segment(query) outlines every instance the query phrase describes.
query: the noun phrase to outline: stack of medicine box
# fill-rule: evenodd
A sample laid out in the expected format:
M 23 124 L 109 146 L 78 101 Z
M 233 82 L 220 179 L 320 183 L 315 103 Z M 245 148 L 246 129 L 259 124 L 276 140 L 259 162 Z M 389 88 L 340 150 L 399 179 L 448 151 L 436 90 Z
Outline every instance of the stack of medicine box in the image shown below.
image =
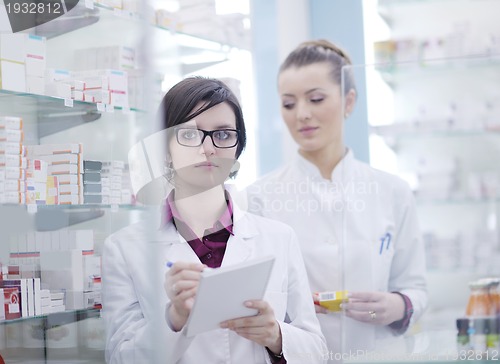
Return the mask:
M 216 11 L 215 0 L 187 0 L 181 2 L 178 10 L 175 15 L 179 30 L 185 33 L 197 36 L 202 36 L 206 39 L 216 40 L 220 42 L 224 40 L 224 35 L 226 31 L 223 26 L 220 16 L 217 16 Z
M 18 117 L 0 116 L 0 203 L 24 204 L 26 201 L 26 188 L 25 184 L 27 161 L 25 148 L 22 143 L 23 139 L 23 123 L 22 119 Z
M 21 301 L 28 302 L 27 306 L 20 306 L 24 311 L 23 316 L 39 315 L 40 309 L 45 313 L 57 312 L 66 308 L 73 309 L 88 307 L 99 307 L 101 300 L 101 272 L 100 257 L 94 255 L 94 237 L 93 230 L 75 230 L 61 229 L 61 230 L 42 232 L 27 232 L 15 234 L 15 239 L 11 239 L 9 260 L 11 264 L 4 266 L 5 270 L 0 285 L 15 286 L 20 295 Z M 34 286 L 31 294 L 28 282 Z M 64 296 L 59 292 L 65 292 Z
M 100 291 L 100 258 L 93 255 L 94 241 L 93 230 L 65 230 L 67 234 L 66 238 L 60 237 L 59 245 L 59 249 L 43 250 L 40 253 L 40 265 L 42 288 L 54 291 L 61 291 L 65 292 L 65 305 L 66 309 L 80 309 L 86 307 L 84 301 L 85 293 L 95 289 Z M 99 282 L 94 282 L 94 278 L 98 278 Z
M 111 69 L 123 70 L 127 71 L 135 69 L 135 49 L 133 48 L 121 46 L 108 46 L 106 47 L 96 47 L 81 49 L 75 51 L 75 62 L 77 70 Z
M 28 159 L 28 167 L 26 171 L 26 205 L 44 205 L 46 204 L 51 205 L 58 204 L 57 178 L 52 176 L 48 176 L 48 163 L 39 159 Z
M 26 92 L 26 82 L 25 55 L 23 51 L 23 47 L 18 46 L 24 43 L 25 34 L 0 34 L 0 88 L 2 89 L 20 92 Z
M 67 99 L 72 99 L 72 74 L 69 70 L 61 69 L 47 69 L 46 74 L 45 95 Z
M 106 89 L 107 82 L 106 78 L 99 76 L 82 76 L 73 78 L 70 83 L 71 87 L 71 98 L 78 101 L 83 101 L 93 103 L 110 103 L 110 98 L 109 93 Z
M 102 308 L 101 289 L 101 257 L 92 254 L 90 255 L 84 255 L 83 267 L 84 273 L 84 290 L 83 297 L 84 301 L 83 306 L 89 308 Z
M 246 16 L 237 12 L 226 14 L 216 14 L 216 0 L 181 0 L 179 10 L 171 15 L 167 12 L 159 11 L 156 14 L 156 21 L 158 25 L 169 27 L 168 24 L 173 23 L 178 30 L 188 34 L 203 36 L 203 38 L 213 40 L 217 42 L 245 48 L 250 47 L 250 35 L 249 31 L 245 29 L 244 22 Z M 173 16 L 175 20 L 168 19 Z
M 47 162 L 47 166 L 48 176 L 57 177 L 58 186 L 52 186 L 58 189 L 58 200 L 59 204 L 73 204 L 71 205 L 81 204 L 83 200 L 82 179 L 83 166 L 82 155 L 82 144 L 75 144 L 70 143 L 66 144 L 51 144 L 30 146 L 28 149 L 28 157 L 31 159 L 38 159 Z
M 109 46 L 105 47 L 97 47 L 81 49 L 75 52 L 75 61 L 77 69 L 81 72 L 75 72 L 75 77 L 89 77 L 89 75 L 98 75 L 108 81 L 103 85 L 102 102 L 97 98 L 93 101 L 87 98 L 87 93 L 84 95 L 85 101 L 94 102 L 101 102 L 115 106 L 122 107 L 127 107 L 134 105 L 133 107 L 137 107 L 137 102 L 130 103 L 129 94 L 137 95 L 135 78 L 131 79 L 128 73 L 135 70 L 136 61 L 135 48 L 120 46 Z
M 44 95 L 45 91 L 46 54 L 46 38 L 30 34 L 26 34 L 25 42 L 26 66 L 26 91 L 30 93 Z
M 96 47 L 80 49 L 75 52 L 75 63 L 78 70 L 94 72 L 101 72 L 96 70 L 118 70 L 127 72 L 127 88 L 128 102 L 131 107 L 139 107 L 136 98 L 138 93 L 137 88 L 143 84 L 137 84 L 137 80 L 135 76 L 139 72 L 136 68 L 135 55 L 135 48 L 120 46 L 109 46 L 107 47 Z M 116 100 L 116 97 L 112 95 L 113 91 L 119 91 L 120 86 L 110 85 L 111 95 L 107 98 L 114 97 Z M 128 106 L 117 104 L 115 99 L 115 103 L 109 102 L 116 106 Z M 130 95 L 134 95 L 134 99 L 130 99 Z M 84 100 L 92 102 L 102 102 L 98 101 Z
M 216 18 L 216 7 L 215 0 L 185 0 L 179 3 L 180 6 L 178 10 L 175 14 L 177 18 L 177 22 L 182 25 L 183 31 L 186 31 L 186 28 L 200 24 L 206 23 L 207 19 Z
M 83 93 L 84 101 L 88 102 L 101 103 L 111 105 L 115 107 L 129 108 L 128 93 L 128 75 L 126 71 L 110 69 L 94 69 L 92 70 L 73 72 L 73 82 L 72 86 L 75 90 L 79 88 L 83 88 Z
M 49 305 L 46 309 L 47 310 L 48 308 L 49 313 L 60 312 L 61 312 L 65 311 L 66 307 L 65 303 L 65 293 L 62 291 L 55 291 L 53 292 L 49 291 L 50 304 Z
M 127 108 L 129 107 L 128 94 L 128 77 L 127 72 L 119 70 L 109 69 L 97 69 L 82 71 L 72 71 L 61 69 L 47 69 L 46 76 L 45 95 L 94 103 L 100 103 L 113 106 Z
M 17 296 L 19 304 L 19 313 L 18 317 L 28 317 L 28 287 L 26 279 L 21 280 L 19 274 L 12 274 L 16 272 L 8 272 L 10 274 L 4 275 L 4 279 L 0 281 L 0 288 L 7 290 L 15 290 L 18 292 Z
M 101 178 L 102 162 L 98 161 L 84 160 L 83 165 L 84 172 L 83 173 L 83 204 L 102 204 L 102 189 Z
M 40 291 L 40 303 L 42 314 L 44 315 L 56 312 L 61 312 L 65 310 L 64 299 L 64 292 L 52 292 L 48 289 L 44 289 Z
M 155 24 L 160 27 L 165 28 L 167 28 L 173 31 L 180 30 L 182 29 L 178 29 L 178 24 L 176 12 L 174 12 L 164 9 L 156 9 L 155 12 Z
M 59 229 L 61 230 L 47 231 L 25 232 L 10 235 L 10 240 L 9 245 L 10 249 L 8 271 L 16 271 L 12 267 L 17 265 L 17 270 L 22 277 L 40 277 L 40 261 L 39 257 L 42 252 L 58 251 L 64 251 L 74 249 L 80 249 L 83 255 L 93 255 L 93 230 L 77 230 Z
M 104 204 L 108 204 L 115 205 L 122 204 L 122 189 L 123 185 L 122 180 L 125 168 L 125 162 L 117 160 L 112 161 L 103 161 L 103 166 L 101 174 L 102 176 L 102 188 L 103 186 L 102 195 Z
M 130 173 L 129 166 L 130 165 L 126 164 L 123 170 L 122 181 L 122 195 L 121 199 L 122 199 L 121 203 L 127 205 L 134 204 L 134 200 L 132 190 Z
M 8 272 L 0 282 L 0 288 L 6 289 L 14 286 L 19 292 L 21 317 L 29 317 L 39 315 L 41 315 L 40 295 L 41 285 L 41 281 L 39 277 L 35 278 L 34 275 L 26 274 L 26 272 L 19 269 L 21 267 L 13 265 L 8 267 Z
M 20 293 L 16 287 L 6 287 L 4 288 L 0 288 L 0 302 L 4 302 L 2 310 L 0 307 L 0 320 L 7 319 L 7 320 L 21 318 L 21 309 L 19 304 L 20 300 Z
M 111 104 L 111 97 L 109 89 L 109 77 L 104 74 L 95 74 L 85 73 L 85 74 L 73 72 L 72 77 L 70 81 L 72 98 L 79 101 L 83 101 L 93 103 Z
M 148 79 L 147 87 L 145 87 L 145 72 L 142 70 L 135 69 L 133 70 L 128 70 L 128 81 L 129 99 L 130 107 L 145 110 L 145 101 L 152 100 L 152 104 L 158 105 L 160 104 L 164 94 L 162 90 L 162 85 L 164 77 L 161 73 L 154 72 L 150 75 L 152 79 Z
M 26 171 L 26 204 L 28 205 L 32 204 L 39 205 L 55 205 L 59 204 L 58 178 L 55 176 L 48 175 L 48 164 L 46 161 L 38 159 L 28 159 L 28 167 Z
M 8 287 L 4 288 L 0 288 L 0 321 L 19 318 L 21 317 L 21 309 L 19 304 L 20 300 L 20 293 L 17 287 Z M 8 278 L 8 267 L 0 263 L 0 282 L 2 282 Z
M 46 38 L 30 34 L 0 34 L 0 88 L 2 89 L 20 92 L 28 92 L 36 94 L 44 94 L 46 59 Z

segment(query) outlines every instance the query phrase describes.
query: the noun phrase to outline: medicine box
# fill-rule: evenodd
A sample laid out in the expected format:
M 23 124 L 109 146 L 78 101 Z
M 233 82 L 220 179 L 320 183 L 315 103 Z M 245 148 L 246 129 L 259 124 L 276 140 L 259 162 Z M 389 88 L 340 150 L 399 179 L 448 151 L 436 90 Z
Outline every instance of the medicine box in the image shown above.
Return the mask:
M 340 304 L 348 301 L 347 291 L 327 291 L 325 292 L 321 292 L 317 293 L 317 302 L 314 302 L 329 310 L 334 312 L 341 311 Z

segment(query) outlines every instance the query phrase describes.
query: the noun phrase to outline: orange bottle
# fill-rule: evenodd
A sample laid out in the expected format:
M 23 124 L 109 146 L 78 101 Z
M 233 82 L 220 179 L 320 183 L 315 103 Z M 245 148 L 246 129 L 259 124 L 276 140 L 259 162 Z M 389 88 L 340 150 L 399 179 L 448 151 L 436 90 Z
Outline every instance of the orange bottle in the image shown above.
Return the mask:
M 469 317 L 482 317 L 487 316 L 494 315 L 494 307 L 492 303 L 491 299 L 489 295 L 489 282 L 485 280 L 472 281 L 474 282 L 468 283 L 471 291 L 466 309 L 466 315 Z
M 500 315 L 500 278 L 491 278 L 490 282 L 489 291 L 490 299 L 491 299 L 494 311 L 493 314 Z

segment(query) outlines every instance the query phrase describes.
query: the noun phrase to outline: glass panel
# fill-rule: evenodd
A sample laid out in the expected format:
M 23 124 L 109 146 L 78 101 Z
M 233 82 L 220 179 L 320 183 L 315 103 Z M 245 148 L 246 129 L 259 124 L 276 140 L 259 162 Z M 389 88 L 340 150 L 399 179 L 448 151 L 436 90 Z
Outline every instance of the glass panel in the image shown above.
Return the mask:
M 457 343 L 457 319 L 465 318 L 480 331 L 481 318 L 466 316 L 466 306 L 470 296 L 469 282 L 482 278 L 499 276 L 498 260 L 500 256 L 498 228 L 498 167 L 490 158 L 498 153 L 498 121 L 500 114 L 497 85 L 500 80 L 498 59 L 492 56 L 475 56 L 431 61 L 391 63 L 373 65 L 345 67 L 343 73 L 345 80 L 351 72 L 357 81 L 358 92 L 367 92 L 370 165 L 380 171 L 370 171 L 367 178 L 376 184 L 375 194 L 365 196 L 367 211 L 346 216 L 346 232 L 343 256 L 346 267 L 345 290 L 358 290 L 358 282 L 350 279 L 356 272 L 349 272 L 349 257 L 353 244 L 363 245 L 368 261 L 358 265 L 365 273 L 358 278 L 368 285 L 367 290 L 385 292 L 397 291 L 409 296 L 414 309 L 411 327 L 401 336 L 391 337 L 388 326 L 361 325 L 375 333 L 373 346 L 355 340 L 352 347 L 362 349 L 352 361 L 370 362 L 374 360 L 391 361 L 451 361 L 464 349 L 475 355 L 486 357 L 487 349 L 477 347 L 477 334 L 469 329 L 468 346 Z M 422 290 L 422 274 L 427 280 L 428 308 L 423 312 L 426 300 Z M 352 235 L 353 227 L 356 223 L 366 225 L 361 236 Z M 348 318 L 343 329 L 347 344 L 352 339 Z M 489 313 L 494 323 L 495 306 L 493 302 Z M 489 298 L 496 297 L 492 287 Z M 358 166 L 359 170 L 368 170 L 366 166 Z M 424 256 L 419 249 L 420 243 L 424 249 Z
M 161 94 L 160 83 L 145 87 L 146 76 L 138 56 L 147 53 L 139 44 L 145 28 L 143 20 L 124 18 L 118 10 L 94 7 L 92 1 L 79 4 L 72 12 L 36 28 L 20 33 L 1 33 L 0 114 L 2 130 L 8 130 L 8 140 L 0 142 L 2 150 L 0 204 L 2 283 L 7 320 L 0 322 L 0 341 L 1 355 L 6 362 L 60 362 L 105 363 L 106 325 L 101 317 L 102 295 L 102 273 L 106 270 L 101 261 L 105 239 L 111 234 L 139 220 L 150 221 L 149 207 L 138 205 L 131 187 L 127 153 L 139 138 L 149 133 L 151 115 L 143 100 L 153 99 L 148 93 Z M 24 69 L 16 84 L 9 76 L 9 65 Z M 17 49 L 21 55 L 19 60 L 9 58 Z
M 188 74 L 223 78 L 238 96 L 247 97 L 246 108 L 251 109 L 251 61 L 246 14 L 216 14 L 214 0 L 195 8 L 176 8 L 177 1 L 151 1 L 91 0 L 78 3 L 71 11 L 42 25 L 14 34 L 2 24 L 0 46 L 0 227 L 2 238 L 0 248 L 1 284 L 6 300 L 6 319 L 0 318 L 0 354 L 6 362 L 60 362 L 105 363 L 105 356 L 110 361 L 156 363 L 168 361 L 171 354 L 166 344 L 165 295 L 166 251 L 172 242 L 161 235 L 162 205 L 171 187 L 166 180 L 166 135 L 158 112 L 163 93 Z M 248 166 L 240 175 L 240 181 L 252 180 L 255 175 L 255 154 L 250 144 L 245 156 Z M 6 7 L 0 4 L 0 18 L 12 20 L 6 13 Z M 251 113 L 247 125 L 248 135 L 253 131 Z M 242 67 L 247 70 L 240 86 L 239 74 Z

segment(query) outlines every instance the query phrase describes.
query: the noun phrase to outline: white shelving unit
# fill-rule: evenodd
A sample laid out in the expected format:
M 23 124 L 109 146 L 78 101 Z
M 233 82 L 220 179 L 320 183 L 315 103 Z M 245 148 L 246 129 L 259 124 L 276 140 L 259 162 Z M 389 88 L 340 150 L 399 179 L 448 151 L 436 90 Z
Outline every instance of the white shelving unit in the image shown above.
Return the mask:
M 465 314 L 465 306 L 469 295 L 468 282 L 479 277 L 500 275 L 499 261 L 500 257 L 500 168 L 495 161 L 500 152 L 500 88 L 500 29 L 492 16 L 500 11 L 500 3 L 488 0 L 481 1 L 467 0 L 378 0 L 378 13 L 389 32 L 389 39 L 378 39 L 373 48 L 375 63 L 369 66 L 356 68 L 355 73 L 366 75 L 370 134 L 370 158 L 373 166 L 398 175 L 408 181 L 415 193 L 421 228 L 426 245 L 430 306 L 415 330 L 417 334 L 454 349 L 455 319 Z
M 120 107 L 0 89 L 0 116 L 22 116 L 24 123 L 24 145 L 60 143 L 83 143 L 83 160 L 119 160 L 127 162 L 128 152 L 135 143 L 151 133 L 154 127 L 153 119 L 164 91 L 186 75 L 229 60 L 240 51 L 248 51 L 248 39 L 238 43 L 234 32 L 227 37 L 218 38 L 194 36 L 170 27 L 151 25 L 151 18 L 86 1 L 77 6 L 78 16 L 69 21 L 62 20 L 31 30 L 31 34 L 47 36 L 46 68 L 77 70 L 75 52 L 87 48 L 117 46 L 134 48 L 136 52 L 136 71 L 143 70 L 139 76 L 143 85 L 144 98 L 141 106 Z M 104 329 L 99 309 L 90 308 L 0 322 L 0 351 L 6 362 L 61 362 L 104 363 Z M 29 212 L 25 205 L 0 205 L 0 229 L 4 235 L 32 232 L 47 232 L 62 229 L 92 229 L 94 233 L 95 255 L 100 253 L 104 239 L 116 230 L 140 219 L 148 218 L 151 208 L 132 204 L 120 205 L 111 204 L 41 206 Z M 13 250 L 5 240 L 0 249 L 2 264 L 9 264 L 9 255 Z M 231 33 L 231 29 L 226 27 L 225 32 Z

